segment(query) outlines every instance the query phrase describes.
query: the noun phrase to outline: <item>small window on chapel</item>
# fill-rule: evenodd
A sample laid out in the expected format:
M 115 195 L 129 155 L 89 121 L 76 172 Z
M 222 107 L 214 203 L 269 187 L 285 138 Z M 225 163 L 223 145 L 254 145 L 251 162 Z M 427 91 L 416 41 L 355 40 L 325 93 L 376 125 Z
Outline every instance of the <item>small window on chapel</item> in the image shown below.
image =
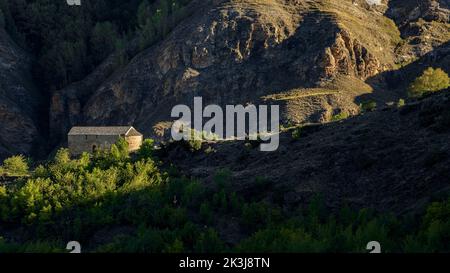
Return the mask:
M 85 137 L 86 141 L 88 138 L 88 136 L 86 134 Z

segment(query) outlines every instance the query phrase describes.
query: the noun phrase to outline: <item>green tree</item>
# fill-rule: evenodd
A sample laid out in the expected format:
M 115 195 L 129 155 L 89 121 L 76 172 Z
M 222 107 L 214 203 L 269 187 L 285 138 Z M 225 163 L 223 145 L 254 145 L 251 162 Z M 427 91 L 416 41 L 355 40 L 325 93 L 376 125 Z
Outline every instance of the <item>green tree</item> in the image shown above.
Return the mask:
M 146 0 L 142 1 L 138 8 L 137 13 L 137 21 L 138 25 L 141 29 L 145 27 L 149 20 L 151 15 L 150 10 L 150 5 L 148 1 L 149 0 Z
M 129 157 L 129 146 L 127 141 L 123 138 L 119 138 L 119 139 L 115 144 L 111 145 L 110 151 L 110 155 L 113 160 L 118 163 L 122 163 L 126 162 Z
M 225 247 L 224 243 L 223 242 L 218 235 L 218 234 L 214 229 L 210 228 L 207 229 L 207 230 L 201 233 L 199 237 L 194 246 L 194 251 L 198 253 L 220 253 L 224 251 Z
M 9 213 L 10 208 L 9 203 L 8 195 L 6 187 L 2 186 L 0 186 L 0 220 L 5 221 Z M 1 240 L 1 236 L 0 238 Z
M 360 108 L 362 112 L 370 112 L 375 111 L 377 107 L 377 103 L 375 101 L 371 100 L 363 102 L 360 104 Z
M 8 175 L 13 175 L 20 176 L 27 175 L 29 172 L 29 168 L 28 163 L 24 156 L 20 155 L 16 156 L 13 156 L 4 160 L 3 165 L 1 168 L 2 172 L 6 173 Z
M 137 154 L 138 154 L 138 158 L 141 159 L 151 158 L 153 156 L 154 148 L 154 140 L 152 139 L 145 139 L 142 144 Z
M 415 79 L 409 88 L 409 96 L 415 98 L 420 97 L 427 93 L 430 93 L 442 90 L 448 88 L 450 85 L 450 78 L 446 72 L 439 68 L 435 69 L 431 67 L 425 70 L 421 76 Z
M 65 148 L 62 148 L 58 150 L 54 158 L 54 162 L 57 164 L 64 165 L 69 164 L 71 160 L 70 157 L 70 153 L 69 149 Z
M 97 23 L 93 29 L 90 41 L 91 47 L 92 55 L 94 59 L 95 63 L 101 62 L 104 59 L 115 50 L 116 42 L 119 38 L 119 36 L 116 30 L 114 25 L 110 22 L 103 22 L 101 23 Z
M 159 0 L 158 3 L 157 7 L 156 12 L 153 17 L 155 25 L 159 26 L 158 31 L 158 36 L 160 37 L 164 37 L 168 34 L 169 30 L 168 24 L 169 14 L 169 5 L 168 0 Z

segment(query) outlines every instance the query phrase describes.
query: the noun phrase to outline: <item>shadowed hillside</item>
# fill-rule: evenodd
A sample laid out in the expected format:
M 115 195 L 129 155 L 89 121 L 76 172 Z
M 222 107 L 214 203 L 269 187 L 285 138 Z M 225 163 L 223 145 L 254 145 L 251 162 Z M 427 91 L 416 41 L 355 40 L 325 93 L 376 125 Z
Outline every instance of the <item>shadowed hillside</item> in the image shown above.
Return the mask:
M 326 201 L 326 206 L 337 209 L 347 204 L 357 208 L 369 207 L 381 211 L 389 211 L 401 214 L 419 210 L 434 196 L 449 192 L 450 160 L 450 92 L 445 92 L 399 108 L 393 106 L 345 120 L 324 125 L 309 125 L 300 128 L 300 136 L 297 140 L 292 137 L 291 132 L 282 133 L 280 148 L 274 153 L 261 153 L 255 143 L 230 143 L 204 144 L 202 151 L 209 150 L 213 152 L 208 153 L 202 152 L 192 153 L 177 145 L 169 146 L 165 160 L 179 167 L 188 175 L 210 180 L 218 170 L 226 169 L 232 172 L 233 189 L 238 192 L 250 196 L 257 195 L 273 202 L 279 202 L 285 206 L 294 207 L 308 204 L 314 196 L 320 194 Z M 265 181 L 262 186 L 255 181 L 259 178 Z

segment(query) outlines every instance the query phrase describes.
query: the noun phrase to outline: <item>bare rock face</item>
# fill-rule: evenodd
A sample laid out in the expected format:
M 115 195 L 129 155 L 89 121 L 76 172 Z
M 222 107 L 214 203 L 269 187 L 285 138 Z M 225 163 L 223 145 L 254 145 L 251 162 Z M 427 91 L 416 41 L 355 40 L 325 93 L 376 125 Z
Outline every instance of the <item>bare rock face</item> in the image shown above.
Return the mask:
M 441 46 L 449 41 L 450 37 L 449 19 L 450 13 L 450 2 L 446 0 L 401 1 L 399 0 L 390 0 L 386 15 L 394 20 L 399 27 L 403 40 L 396 49 L 396 62 L 402 66 L 410 63 L 430 53 L 437 55 L 436 48 L 443 50 Z
M 332 78 L 340 74 L 343 75 L 351 75 L 363 79 L 376 75 L 382 70 L 380 61 L 365 48 L 357 39 L 353 39 L 348 31 L 344 30 L 337 34 L 335 42 L 332 46 L 325 49 L 325 55 L 323 67 L 324 71 L 324 76 Z
M 41 141 L 41 133 L 39 129 L 40 116 L 39 107 L 42 100 L 41 96 L 32 82 L 31 75 L 31 60 L 29 56 L 15 44 L 4 30 L 0 28 L 0 129 L 0 160 L 12 154 L 19 154 L 30 155 L 36 151 L 36 144 Z
M 449 14 L 450 2 L 447 0 L 427 0 L 415 1 L 393 0 L 389 0 L 389 10 L 387 11 L 387 15 L 394 19 L 400 26 L 404 26 L 411 22 L 421 19 L 428 21 L 436 21 L 445 23 L 449 23 Z
M 51 101 L 50 128 L 53 139 L 61 139 L 72 125 L 120 125 L 132 124 L 147 135 L 153 135 L 152 128 L 156 124 L 170 120 L 170 109 L 177 104 L 191 104 L 194 96 L 202 96 L 205 104 L 233 104 L 260 103 L 262 97 L 292 90 L 325 86 L 340 91 L 338 95 L 321 98 L 321 103 L 312 103 L 311 97 L 298 99 L 283 110 L 285 119 L 289 120 L 293 114 L 295 122 L 324 121 L 333 112 L 343 110 L 353 113 L 357 107 L 353 100 L 368 90 L 353 90 L 352 84 L 331 86 L 335 79 L 345 76 L 350 81 L 363 81 L 394 67 L 395 49 L 400 40 L 400 34 L 395 23 L 383 14 L 393 11 L 390 1 L 381 1 L 381 5 L 371 6 L 365 1 L 344 0 L 340 1 L 273 0 L 267 1 L 245 0 L 241 1 L 225 0 L 210 1 L 193 1 L 192 6 L 198 11 L 184 21 L 164 40 L 138 55 L 123 69 L 97 84 L 77 84 L 56 92 Z M 301 107 L 305 102 L 312 107 L 307 110 Z M 87 82 L 91 82 L 93 76 L 89 76 Z M 103 74 L 101 69 L 96 74 Z

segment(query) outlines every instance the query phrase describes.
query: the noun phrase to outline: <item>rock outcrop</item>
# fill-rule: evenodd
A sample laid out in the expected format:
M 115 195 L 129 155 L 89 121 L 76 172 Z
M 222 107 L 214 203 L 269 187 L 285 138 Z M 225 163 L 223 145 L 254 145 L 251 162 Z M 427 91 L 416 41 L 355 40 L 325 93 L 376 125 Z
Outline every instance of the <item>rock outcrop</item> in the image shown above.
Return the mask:
M 399 45 L 396 50 L 396 63 L 403 65 L 411 62 L 431 52 L 436 48 L 450 40 L 450 5 L 448 0 L 435 0 L 411 1 L 391 0 L 389 3 L 389 8 L 386 12 L 386 16 L 392 18 L 396 23 L 401 31 L 404 40 Z
M 365 79 L 371 76 L 378 74 L 382 68 L 379 60 L 368 51 L 357 39 L 353 39 L 351 35 L 348 31 L 344 30 L 336 35 L 335 43 L 331 47 L 327 47 L 325 50 L 324 76 L 333 78 L 338 75 L 352 75 L 358 78 Z
M 170 119 L 170 109 L 177 104 L 190 104 L 194 96 L 202 95 L 205 103 L 234 104 L 259 103 L 261 97 L 294 89 L 307 88 L 321 86 L 342 75 L 359 80 L 364 80 L 393 67 L 393 52 L 400 35 L 393 22 L 388 19 L 377 9 L 353 4 L 351 0 L 335 2 L 326 0 L 314 1 L 289 0 L 253 1 L 216 0 L 212 1 L 195 1 L 191 4 L 199 10 L 179 25 L 168 38 L 138 55 L 122 70 L 115 73 L 88 94 L 84 90 L 76 89 L 72 86 L 53 94 L 51 112 L 51 132 L 53 136 L 63 136 L 72 124 L 82 125 L 133 124 L 146 134 L 151 136 L 153 124 Z M 330 105 L 333 109 L 346 108 L 340 101 L 351 101 L 360 90 L 342 90 Z M 298 115 L 305 118 L 297 122 L 309 121 L 309 115 Z
M 420 19 L 427 21 L 436 21 L 444 23 L 449 23 L 449 14 L 450 2 L 447 0 L 427 0 L 415 1 L 393 0 L 389 0 L 389 10 L 387 11 L 387 15 L 395 20 L 397 24 L 401 27 L 405 27 L 410 23 L 416 21 Z

